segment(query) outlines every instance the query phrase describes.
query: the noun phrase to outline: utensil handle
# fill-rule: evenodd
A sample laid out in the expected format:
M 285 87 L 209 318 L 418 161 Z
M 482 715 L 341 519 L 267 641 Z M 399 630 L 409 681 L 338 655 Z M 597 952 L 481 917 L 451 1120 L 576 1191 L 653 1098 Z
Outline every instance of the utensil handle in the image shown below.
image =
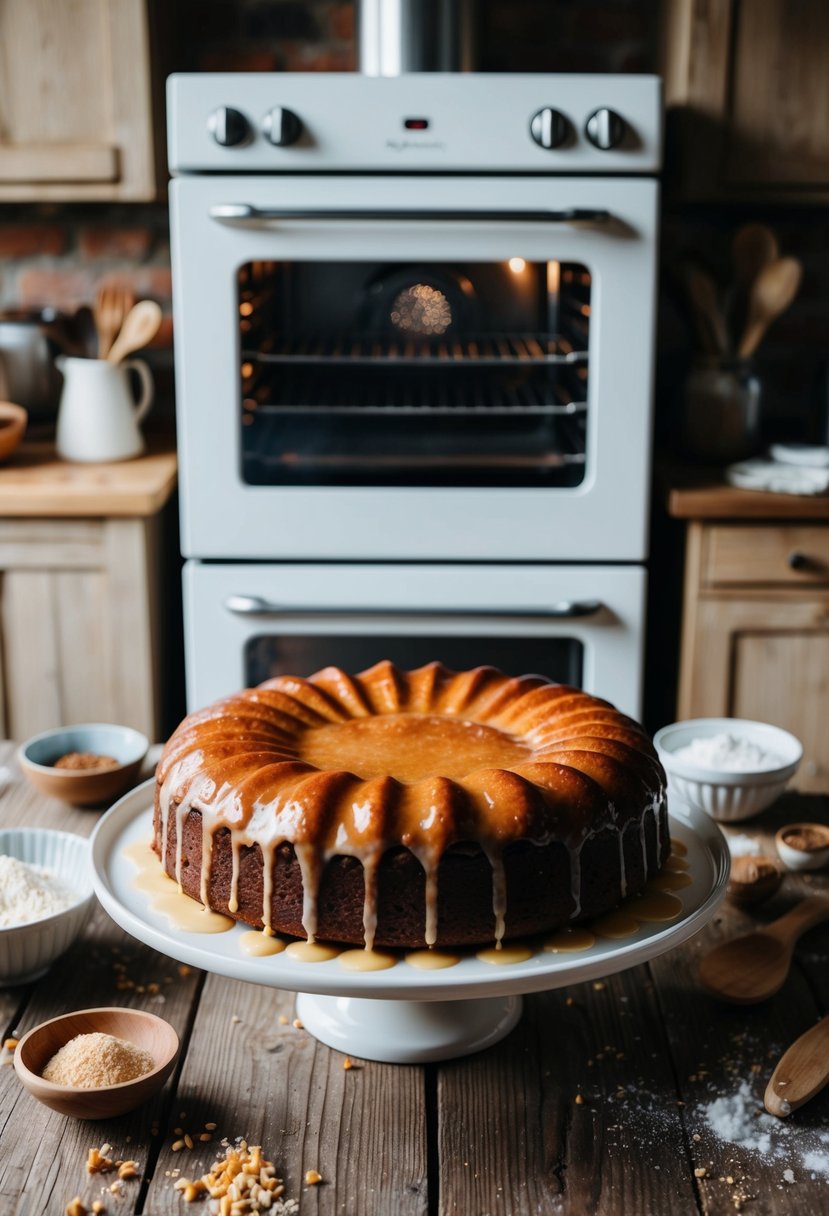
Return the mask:
M 796 1040 L 785 1052 L 774 1069 L 765 1092 L 764 1103 L 769 1113 L 778 1117 L 785 1117 L 814 1097 L 829 1082 L 829 1017 L 825 1017 Z
M 140 423 L 149 411 L 154 399 L 154 383 L 151 371 L 146 363 L 139 359 L 129 359 L 121 362 L 121 367 L 128 371 L 131 369 L 135 371 L 140 381 L 140 392 L 139 397 L 135 404 L 135 423 Z
M 764 928 L 763 932 L 785 944 L 793 943 L 807 930 L 829 918 L 829 897 L 814 895 L 804 899 L 784 915 Z
M 739 344 L 737 353 L 740 358 L 748 358 L 756 351 L 771 321 L 764 319 L 748 323 Z

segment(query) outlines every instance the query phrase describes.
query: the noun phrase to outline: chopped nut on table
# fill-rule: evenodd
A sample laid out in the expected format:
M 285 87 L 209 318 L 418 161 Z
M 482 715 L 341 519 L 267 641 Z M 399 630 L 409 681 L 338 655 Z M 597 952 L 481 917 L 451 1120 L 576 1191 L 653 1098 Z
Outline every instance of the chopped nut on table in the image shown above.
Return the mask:
M 210 1211 L 221 1216 L 240 1216 L 268 1211 L 273 1216 L 291 1216 L 299 1211 L 297 1200 L 283 1199 L 284 1185 L 277 1176 L 273 1163 L 263 1158 L 261 1146 L 249 1146 L 242 1140 L 235 1146 L 228 1146 L 223 1157 L 217 1159 L 208 1173 L 195 1180 L 181 1177 L 173 1185 L 187 1203 L 192 1202 L 206 1195 L 210 1195 Z

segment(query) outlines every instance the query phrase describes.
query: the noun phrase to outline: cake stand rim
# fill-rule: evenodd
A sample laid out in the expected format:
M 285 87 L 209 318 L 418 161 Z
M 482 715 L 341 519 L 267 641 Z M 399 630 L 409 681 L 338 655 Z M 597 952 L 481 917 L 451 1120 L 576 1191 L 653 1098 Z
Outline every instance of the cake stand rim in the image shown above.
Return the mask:
M 111 857 L 127 831 L 152 810 L 150 794 L 155 781 L 152 777 L 120 798 L 100 819 L 91 836 L 93 883 L 97 898 L 113 920 L 130 935 L 176 961 L 233 979 L 281 989 L 324 995 L 400 1000 L 464 1000 L 482 997 L 539 992 L 604 977 L 637 966 L 687 941 L 711 919 L 725 895 L 730 857 L 727 843 L 717 824 L 702 812 L 682 804 L 683 814 L 670 813 L 671 823 L 688 831 L 704 851 L 711 870 L 710 881 L 696 906 L 679 919 L 661 926 L 648 936 L 614 941 L 602 939 L 600 951 L 536 955 L 529 962 L 496 966 L 468 958 L 445 970 L 422 971 L 400 964 L 383 971 L 348 972 L 333 960 L 323 963 L 298 963 L 282 954 L 261 958 L 215 954 L 204 943 L 233 939 L 248 926 L 237 926 L 223 934 L 177 934 L 146 921 L 118 897 L 110 871 Z

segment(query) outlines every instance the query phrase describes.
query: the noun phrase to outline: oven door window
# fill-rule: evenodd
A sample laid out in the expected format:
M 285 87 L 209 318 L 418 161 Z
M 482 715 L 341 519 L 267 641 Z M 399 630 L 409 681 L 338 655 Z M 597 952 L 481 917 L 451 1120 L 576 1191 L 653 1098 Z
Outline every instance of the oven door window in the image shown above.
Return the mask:
M 587 429 L 591 277 L 585 265 L 555 261 L 529 262 L 517 257 L 498 263 L 391 265 L 350 262 L 259 262 L 243 264 L 239 273 L 241 475 L 247 485 L 473 486 L 573 487 L 584 479 Z
M 264 634 L 251 637 L 245 647 L 245 672 L 247 686 L 253 686 L 278 675 L 291 674 L 306 677 L 329 665 L 337 665 L 348 671 L 359 672 L 386 658 L 405 670 L 415 668 L 438 659 L 451 669 L 464 670 L 482 665 L 495 666 L 512 676 L 535 673 L 581 688 L 583 669 L 583 644 L 579 640 L 565 637 L 457 636 L 360 636 L 282 634 L 277 636 Z

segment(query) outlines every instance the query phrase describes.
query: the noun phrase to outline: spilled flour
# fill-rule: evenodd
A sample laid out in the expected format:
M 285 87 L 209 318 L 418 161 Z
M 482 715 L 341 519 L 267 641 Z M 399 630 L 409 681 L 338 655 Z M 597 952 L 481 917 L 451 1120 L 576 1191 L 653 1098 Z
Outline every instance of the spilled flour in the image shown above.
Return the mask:
M 770 1115 L 764 1111 L 761 1098 L 755 1095 L 748 1081 L 743 1080 L 735 1091 L 725 1096 L 721 1096 L 699 1108 L 709 1129 L 718 1139 L 758 1153 L 768 1161 L 785 1161 L 789 1167 L 796 1163 L 812 1177 L 823 1176 L 829 1178 L 829 1131 L 805 1128 Z

